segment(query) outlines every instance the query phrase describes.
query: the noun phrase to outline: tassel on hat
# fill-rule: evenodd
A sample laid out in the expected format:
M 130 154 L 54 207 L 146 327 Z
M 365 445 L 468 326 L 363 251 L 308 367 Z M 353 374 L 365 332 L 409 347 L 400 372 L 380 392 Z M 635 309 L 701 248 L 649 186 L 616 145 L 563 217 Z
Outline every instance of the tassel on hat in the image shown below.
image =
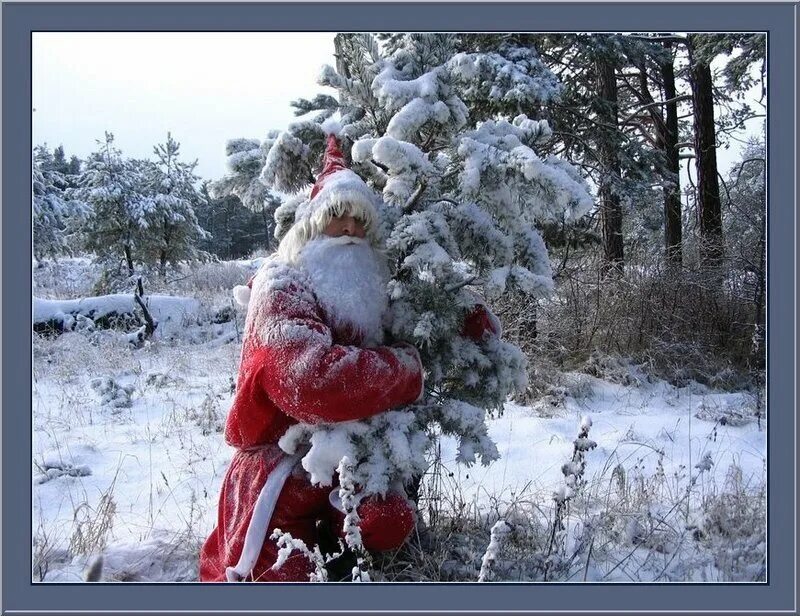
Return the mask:
M 252 287 L 254 276 L 252 276 L 245 285 L 236 285 L 233 289 L 233 296 L 236 302 L 241 306 L 245 308 L 248 306 L 252 292 Z

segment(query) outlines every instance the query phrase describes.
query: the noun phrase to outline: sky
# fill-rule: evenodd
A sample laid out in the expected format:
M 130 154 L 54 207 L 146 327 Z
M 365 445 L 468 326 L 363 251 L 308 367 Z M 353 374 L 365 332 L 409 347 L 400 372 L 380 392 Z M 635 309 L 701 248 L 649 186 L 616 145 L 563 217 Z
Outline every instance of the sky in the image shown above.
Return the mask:
M 238 137 L 263 139 L 270 129 L 284 129 L 295 117 L 289 102 L 299 97 L 310 98 L 320 92 L 335 93 L 315 83 L 321 66 L 333 63 L 333 33 L 233 32 L 200 33 L 186 32 L 86 32 L 70 33 L 42 32 L 33 34 L 33 144 L 63 145 L 68 157 L 74 154 L 83 158 L 96 149 L 106 130 L 114 133 L 116 146 L 128 157 L 153 158 L 153 146 L 166 140 L 168 130 L 180 144 L 183 160 L 199 159 L 196 174 L 205 179 L 219 180 L 225 173 L 225 142 Z M 718 163 L 723 176 L 739 156 L 740 144 L 734 141 L 729 149 L 717 149 Z M 740 137 L 758 130 L 759 120 L 750 121 Z M 682 164 L 682 184 L 687 185 L 686 164 Z M 747 97 L 755 98 L 756 87 Z
M 331 91 L 315 84 L 321 65 L 333 62 L 333 33 L 285 33 L 237 32 L 203 33 L 181 32 L 148 33 L 96 32 L 64 33 L 33 33 L 33 144 L 47 143 L 51 148 L 63 143 L 67 156 L 74 154 L 82 158 L 96 149 L 96 140 L 103 139 L 105 131 L 114 133 L 116 146 L 129 158 L 153 158 L 153 146 L 166 140 L 168 130 L 181 145 L 182 160 L 199 160 L 196 173 L 206 179 L 219 179 L 225 172 L 225 142 L 240 137 L 262 139 L 270 129 L 284 128 L 295 118 L 289 101 Z

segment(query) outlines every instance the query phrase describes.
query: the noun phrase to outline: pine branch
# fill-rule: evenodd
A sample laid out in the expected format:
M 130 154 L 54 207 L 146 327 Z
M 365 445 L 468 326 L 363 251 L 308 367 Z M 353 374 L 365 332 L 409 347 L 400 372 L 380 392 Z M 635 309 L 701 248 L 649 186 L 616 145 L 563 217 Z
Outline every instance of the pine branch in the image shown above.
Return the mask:
M 687 94 L 685 95 L 680 95 L 664 101 L 654 101 L 641 106 L 632 113 L 624 120 L 620 124 L 620 128 L 624 127 L 625 125 L 642 111 L 653 107 L 665 105 L 675 102 L 679 102 L 685 100 L 689 100 L 693 97 Z
M 414 192 L 406 203 L 403 207 L 404 211 L 408 212 L 412 211 L 415 206 L 419 200 L 425 189 L 427 185 L 425 181 L 421 181 Z

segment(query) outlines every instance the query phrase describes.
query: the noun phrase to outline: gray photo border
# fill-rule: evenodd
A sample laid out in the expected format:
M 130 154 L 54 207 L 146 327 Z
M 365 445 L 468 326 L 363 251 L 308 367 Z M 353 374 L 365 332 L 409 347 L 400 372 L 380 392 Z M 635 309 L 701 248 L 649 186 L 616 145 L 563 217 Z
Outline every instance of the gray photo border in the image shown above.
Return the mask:
M 796 613 L 796 523 L 795 312 L 797 127 L 796 52 L 797 5 L 786 2 L 699 3 L 687 5 L 671 3 L 270 3 L 36 3 L 5 3 L 2 7 L 3 104 L 2 109 L 2 358 L 3 374 L 2 405 L 2 613 L 257 613 L 297 611 L 339 613 L 447 611 L 453 613 L 496 612 L 719 612 Z M 768 395 L 769 536 L 768 583 L 758 584 L 545 584 L 395 584 L 341 585 L 78 584 L 62 585 L 33 584 L 30 576 L 31 476 L 26 472 L 31 458 L 31 357 L 30 342 L 31 288 L 30 273 L 31 31 L 96 31 L 100 30 L 141 31 L 616 31 L 767 31 L 770 76 L 768 86 L 769 298 Z

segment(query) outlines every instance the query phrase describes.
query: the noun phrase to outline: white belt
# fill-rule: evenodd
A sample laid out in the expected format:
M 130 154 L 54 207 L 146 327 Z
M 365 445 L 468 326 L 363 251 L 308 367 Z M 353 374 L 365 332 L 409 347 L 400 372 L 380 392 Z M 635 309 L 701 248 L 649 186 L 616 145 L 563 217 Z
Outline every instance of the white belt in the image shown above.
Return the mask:
M 264 543 L 269 525 L 275 506 L 286 480 L 301 457 L 299 454 L 285 456 L 272 471 L 269 475 L 257 498 L 246 533 L 241 555 L 237 564 L 233 567 L 226 567 L 226 578 L 228 582 L 238 582 L 251 572 L 255 565 Z

